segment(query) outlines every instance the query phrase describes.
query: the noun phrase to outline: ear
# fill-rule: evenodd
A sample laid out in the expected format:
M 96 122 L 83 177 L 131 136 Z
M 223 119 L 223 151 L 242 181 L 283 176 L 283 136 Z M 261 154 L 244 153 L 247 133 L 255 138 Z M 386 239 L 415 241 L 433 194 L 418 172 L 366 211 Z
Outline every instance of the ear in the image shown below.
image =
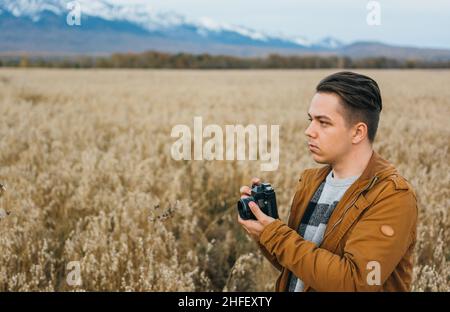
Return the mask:
M 353 126 L 352 140 L 352 144 L 358 144 L 366 138 L 368 134 L 368 129 L 366 124 L 362 122 L 359 122 Z

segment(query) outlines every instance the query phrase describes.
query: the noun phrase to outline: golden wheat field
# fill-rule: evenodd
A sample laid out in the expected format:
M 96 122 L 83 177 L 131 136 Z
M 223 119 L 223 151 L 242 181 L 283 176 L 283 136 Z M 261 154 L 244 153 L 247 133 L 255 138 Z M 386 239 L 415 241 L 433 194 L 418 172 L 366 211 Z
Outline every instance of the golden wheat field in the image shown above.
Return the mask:
M 336 70 L 285 71 L 200 71 L 0 69 L 0 182 L 7 187 L 0 200 L 0 291 L 272 291 L 277 274 L 236 220 L 236 203 L 241 185 L 248 184 L 252 176 L 258 176 L 275 185 L 281 219 L 286 221 L 298 176 L 303 169 L 316 166 L 306 148 L 304 131 L 308 123 L 307 109 L 318 80 Z M 450 285 L 450 184 L 449 161 L 450 71 L 433 71 L 359 70 L 379 81 L 383 98 L 383 110 L 374 149 L 393 163 L 415 188 L 420 209 L 413 286 L 413 291 L 450 291 Z M 173 125 L 184 124 L 192 128 L 194 116 L 202 116 L 204 124 L 280 125 L 280 160 L 278 171 L 260 172 L 260 161 L 174 161 L 169 152 L 175 139 L 170 136 Z M 67 263 L 79 260 L 82 285 L 69 285 Z

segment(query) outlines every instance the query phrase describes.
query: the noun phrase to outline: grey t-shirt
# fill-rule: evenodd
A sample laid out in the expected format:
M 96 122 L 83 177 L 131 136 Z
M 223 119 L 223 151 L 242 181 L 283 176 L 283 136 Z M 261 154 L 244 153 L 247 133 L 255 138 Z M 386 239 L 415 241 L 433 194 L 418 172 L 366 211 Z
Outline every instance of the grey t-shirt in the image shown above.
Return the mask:
M 319 247 L 322 242 L 323 238 L 330 216 L 347 189 L 357 180 L 359 176 L 354 176 L 343 179 L 334 178 L 333 171 L 330 171 L 325 180 L 318 188 L 314 194 L 302 218 L 300 225 L 297 232 L 306 240 L 313 242 Z M 291 273 L 288 284 L 290 292 L 299 292 L 303 291 L 304 287 L 302 280 Z

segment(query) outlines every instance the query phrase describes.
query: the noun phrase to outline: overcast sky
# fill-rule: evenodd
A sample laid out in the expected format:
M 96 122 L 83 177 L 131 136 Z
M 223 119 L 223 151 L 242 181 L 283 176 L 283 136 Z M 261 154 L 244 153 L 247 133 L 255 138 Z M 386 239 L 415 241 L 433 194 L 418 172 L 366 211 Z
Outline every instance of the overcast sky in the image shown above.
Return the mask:
M 365 20 L 369 12 L 366 7 L 369 0 L 343 0 L 339 1 L 311 0 L 145 0 L 108 0 L 115 3 L 143 2 L 150 3 L 155 10 L 174 11 L 192 19 L 207 17 L 219 22 L 245 26 L 275 34 L 280 32 L 287 35 L 301 36 L 311 40 L 315 40 L 328 36 L 334 37 L 347 43 L 358 40 L 374 40 L 393 44 L 423 47 L 437 47 L 450 48 L 450 0 L 379 0 L 381 11 L 381 26 L 369 26 Z

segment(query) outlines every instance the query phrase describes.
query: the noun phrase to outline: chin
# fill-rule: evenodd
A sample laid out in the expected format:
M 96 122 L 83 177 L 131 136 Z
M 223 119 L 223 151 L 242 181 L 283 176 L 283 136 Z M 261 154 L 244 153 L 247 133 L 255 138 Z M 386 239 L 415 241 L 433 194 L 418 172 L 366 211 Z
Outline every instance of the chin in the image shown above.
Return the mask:
M 317 163 L 322 164 L 327 164 L 331 163 L 325 158 L 327 157 L 323 157 L 319 155 L 312 153 L 313 160 Z

